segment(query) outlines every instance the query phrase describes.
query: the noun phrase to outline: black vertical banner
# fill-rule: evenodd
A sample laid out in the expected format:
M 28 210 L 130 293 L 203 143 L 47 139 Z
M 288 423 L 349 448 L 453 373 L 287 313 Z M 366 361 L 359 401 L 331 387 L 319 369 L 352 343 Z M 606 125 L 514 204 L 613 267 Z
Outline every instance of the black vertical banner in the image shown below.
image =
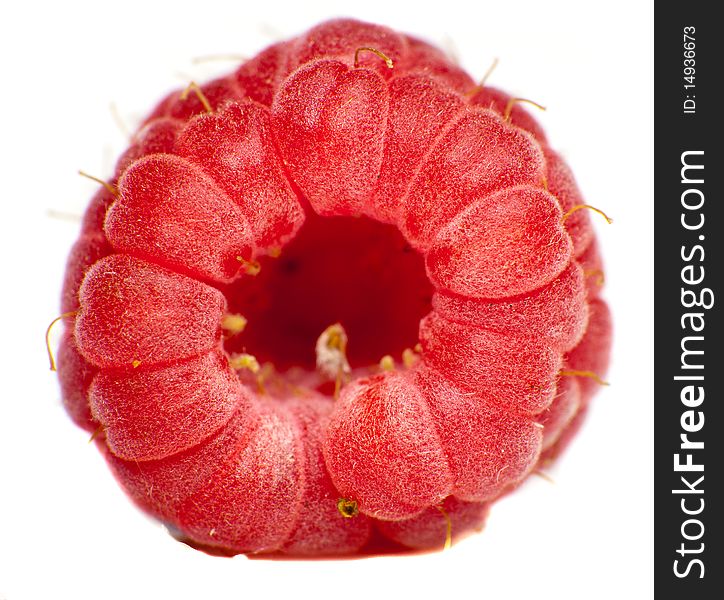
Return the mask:
M 724 376 L 724 337 L 721 314 L 724 298 L 721 284 L 724 274 L 724 193 L 721 186 L 724 179 L 723 126 L 724 98 L 720 91 L 724 76 L 721 62 L 724 57 L 724 29 L 715 14 L 716 2 L 657 3 L 655 17 L 655 459 L 655 580 L 657 597 L 688 598 L 724 598 L 724 546 L 722 490 L 724 463 L 724 432 L 722 380 Z

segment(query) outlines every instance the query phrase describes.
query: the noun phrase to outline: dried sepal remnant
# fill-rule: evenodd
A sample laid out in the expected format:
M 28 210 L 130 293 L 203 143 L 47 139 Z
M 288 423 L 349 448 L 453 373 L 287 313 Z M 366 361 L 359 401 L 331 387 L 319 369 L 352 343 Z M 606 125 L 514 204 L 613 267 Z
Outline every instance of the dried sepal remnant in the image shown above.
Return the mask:
M 359 515 L 359 510 L 358 503 L 354 500 L 346 499 L 342 498 L 337 501 L 337 508 L 341 516 L 345 518 L 353 518 Z
M 383 371 L 393 371 L 395 368 L 395 363 L 394 359 L 391 355 L 387 354 L 381 358 L 379 364 L 379 368 Z
M 614 220 L 601 210 L 593 206 L 586 204 L 581 204 L 574 206 L 566 212 L 563 216 L 561 220 L 566 221 L 571 215 L 579 210 L 586 209 L 591 210 L 601 215 L 605 219 L 608 224 L 612 224 Z
M 601 296 L 604 270 L 587 204 L 572 174 L 522 100 L 488 85 L 489 73 L 479 85 L 435 47 L 385 27 L 342 19 L 323 23 L 292 40 L 274 44 L 227 76 L 172 92 L 149 114 L 108 180 L 100 180 L 68 260 L 61 311 L 66 317 L 57 363 L 64 405 L 73 421 L 92 435 L 124 489 L 143 509 L 169 525 L 188 543 L 215 552 L 324 557 L 405 548 L 440 550 L 484 525 L 489 505 L 556 458 L 575 434 L 607 370 L 612 318 Z
M 354 57 L 354 65 L 357 69 L 360 65 L 359 61 L 359 57 L 361 52 L 370 52 L 374 54 L 384 61 L 387 67 L 390 69 L 394 68 L 394 62 L 391 58 L 387 56 L 382 52 L 374 48 L 370 47 L 361 47 L 356 49 Z
M 410 368 L 416 364 L 419 359 L 419 355 L 413 349 L 409 348 L 405 348 L 402 354 L 402 363 L 406 368 Z
M 324 330 L 319 337 L 316 344 L 316 363 L 318 371 L 325 377 L 335 381 L 335 397 L 339 396 L 339 391 L 344 380 L 352 372 L 347 357 L 347 349 L 348 337 L 341 324 L 335 323 Z
M 119 193 L 118 189 L 113 185 L 106 181 L 94 176 L 89 174 L 82 170 L 78 170 L 79 175 L 97 183 L 103 186 L 108 192 L 117 197 Z
M 230 335 L 238 335 L 245 329 L 248 322 L 244 316 L 239 314 L 226 314 L 221 321 L 221 327 Z
M 243 268 L 245 273 L 249 275 L 254 276 L 258 275 L 261 270 L 261 266 L 259 262 L 255 260 L 250 260 L 245 258 L 241 256 L 236 256 L 236 260 L 241 264 Z
M 562 370 L 560 373 L 561 376 L 586 377 L 591 379 L 600 385 L 606 386 L 610 385 L 608 382 L 603 380 L 599 375 L 592 371 L 566 370 Z
M 198 85 L 198 84 L 192 81 L 183 91 L 179 96 L 180 100 L 185 101 L 188 97 L 191 92 L 193 92 L 201 103 L 208 114 L 213 112 L 211 105 L 202 90 Z
M 45 338 L 46 348 L 50 365 L 50 370 L 55 372 L 57 369 L 56 360 L 51 346 L 50 337 L 54 327 L 64 319 L 74 317 L 77 313 L 77 311 L 71 311 L 62 314 L 52 320 L 46 330 Z
M 233 369 L 240 370 L 247 370 L 256 375 L 262 371 L 258 361 L 255 356 L 245 353 L 242 354 L 232 355 L 229 360 L 229 363 Z
M 503 116 L 506 121 L 510 121 L 512 116 L 513 107 L 518 103 L 526 103 L 531 105 L 545 112 L 546 108 L 538 103 L 532 100 L 524 98 L 519 98 L 515 97 L 509 99 L 503 112 Z
M 440 513 L 445 521 L 446 530 L 445 535 L 444 549 L 447 550 L 451 547 L 452 543 L 452 522 L 450 517 L 443 507 L 440 504 L 435 507 Z

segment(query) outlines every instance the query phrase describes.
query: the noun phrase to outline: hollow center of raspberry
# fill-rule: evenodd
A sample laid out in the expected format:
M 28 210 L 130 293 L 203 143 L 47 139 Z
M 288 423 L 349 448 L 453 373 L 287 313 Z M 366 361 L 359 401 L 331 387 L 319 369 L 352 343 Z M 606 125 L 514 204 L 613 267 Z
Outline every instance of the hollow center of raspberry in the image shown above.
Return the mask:
M 340 323 L 348 335 L 347 356 L 352 369 L 377 364 L 384 355 L 389 354 L 399 361 L 402 351 L 417 344 L 419 320 L 431 309 L 432 287 L 427 278 L 422 256 L 410 247 L 396 228 L 364 217 L 320 217 L 310 211 L 297 236 L 286 245 L 278 258 L 262 258 L 260 273 L 254 277 L 245 277 L 225 288 L 230 311 L 243 315 L 249 321 L 243 332 L 226 341 L 226 349 L 231 353 L 245 352 L 254 355 L 260 363 L 271 362 L 278 372 L 295 366 L 315 370 L 315 343 L 325 329 L 335 323 Z

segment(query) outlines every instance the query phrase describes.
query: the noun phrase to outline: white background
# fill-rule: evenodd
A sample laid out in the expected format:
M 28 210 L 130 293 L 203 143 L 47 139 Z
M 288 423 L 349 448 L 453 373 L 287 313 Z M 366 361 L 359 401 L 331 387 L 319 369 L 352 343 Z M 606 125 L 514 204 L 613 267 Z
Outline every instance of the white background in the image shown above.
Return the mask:
M 604 4 L 553 1 L 409 3 L 371 0 L 348 2 L 215 1 L 161 3 L 126 1 L 113 2 L 12 3 L 5 6 L 0 27 L 0 140 L 2 252 L 2 398 L 0 402 L 0 599 L 171 598 L 430 598 L 451 600 L 461 595 L 476 598 L 646 598 L 652 596 L 653 504 L 652 448 L 653 238 L 652 148 L 653 144 L 653 3 L 615 0 Z M 49 210 L 79 215 L 96 186 L 75 173 L 80 168 L 103 178 L 126 143 L 108 107 L 113 103 L 129 128 L 169 89 L 234 68 L 234 62 L 193 63 L 193 57 L 224 53 L 250 56 L 277 39 L 291 36 L 326 18 L 346 14 L 420 35 L 453 51 L 475 79 L 482 76 L 495 56 L 501 61 L 489 82 L 549 107 L 540 117 L 552 143 L 569 159 L 589 203 L 602 208 L 616 219 L 611 227 L 595 218 L 608 270 L 606 294 L 614 313 L 616 338 L 609 387 L 597 397 L 587 425 L 566 456 L 551 473 L 555 484 L 534 477 L 522 490 L 494 506 L 486 530 L 441 554 L 345 561 L 283 562 L 211 558 L 176 542 L 127 502 L 84 432 L 74 427 L 61 408 L 55 376 L 48 371 L 43 339 L 46 326 L 56 314 L 65 258 L 79 226 L 76 221 L 49 216 Z

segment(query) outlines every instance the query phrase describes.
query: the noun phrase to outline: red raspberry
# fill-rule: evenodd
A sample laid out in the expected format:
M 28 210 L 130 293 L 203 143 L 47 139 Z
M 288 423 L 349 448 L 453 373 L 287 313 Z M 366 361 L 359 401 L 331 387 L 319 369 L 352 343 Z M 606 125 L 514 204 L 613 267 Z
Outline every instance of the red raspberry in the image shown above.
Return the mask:
M 541 462 L 554 459 L 573 435 L 607 366 L 611 332 L 610 314 L 600 295 L 603 273 L 594 233 L 573 176 L 532 116 L 503 91 L 478 86 L 435 47 L 385 28 L 345 19 L 323 23 L 295 39 L 271 46 L 227 77 L 169 96 L 156 107 L 119 160 L 113 178 L 92 200 L 69 259 L 61 304 L 68 326 L 57 359 L 64 404 L 75 422 L 93 433 L 121 485 L 133 500 L 192 545 L 213 552 L 320 556 L 442 547 L 484 524 L 489 504 L 522 482 Z

